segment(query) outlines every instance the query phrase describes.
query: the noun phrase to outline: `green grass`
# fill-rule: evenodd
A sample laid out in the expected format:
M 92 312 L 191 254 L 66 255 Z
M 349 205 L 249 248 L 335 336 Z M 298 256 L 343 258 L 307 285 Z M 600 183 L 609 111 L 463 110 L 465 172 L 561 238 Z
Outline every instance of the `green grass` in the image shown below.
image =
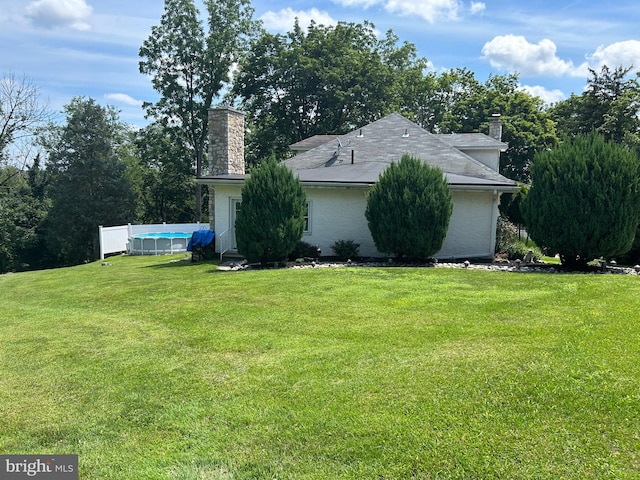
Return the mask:
M 567 479 L 639 478 L 640 471 L 640 282 L 637 276 L 599 275 L 554 275 L 418 268 L 357 268 L 220 272 L 213 265 L 174 261 L 180 257 L 110 258 L 111 267 L 95 263 L 72 268 L 0 276 L 0 453 L 78 453 L 81 479 L 467 479 L 506 478 Z

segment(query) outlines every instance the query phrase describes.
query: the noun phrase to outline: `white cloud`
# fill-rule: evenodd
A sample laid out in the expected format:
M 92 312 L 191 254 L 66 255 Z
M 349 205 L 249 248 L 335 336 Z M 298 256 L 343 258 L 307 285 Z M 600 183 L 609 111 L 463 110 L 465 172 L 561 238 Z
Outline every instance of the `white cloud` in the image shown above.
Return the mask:
M 634 66 L 636 70 L 640 69 L 640 41 L 633 40 L 614 43 L 608 46 L 601 46 L 591 55 L 587 57 L 592 68 L 598 70 L 605 65 L 612 69 L 621 66 L 625 68 Z
M 342 6 L 351 7 L 361 7 L 366 9 L 370 7 L 378 4 L 383 3 L 382 0 L 334 0 L 332 2 Z
M 59 27 L 70 27 L 77 30 L 87 30 L 91 28 L 87 21 L 92 12 L 92 7 L 86 4 L 85 0 L 38 0 L 28 5 L 26 9 L 26 15 L 37 25 L 48 28 Z
M 134 98 L 126 94 L 120 93 L 112 93 L 110 94 L 106 94 L 105 97 L 106 99 L 114 101 L 118 103 L 134 106 L 143 106 L 143 101 Z
M 558 102 L 564 99 L 565 97 L 564 93 L 558 89 L 549 90 L 544 87 L 540 86 L 529 86 L 525 85 L 521 86 L 521 90 L 533 96 L 541 98 L 545 104 L 550 104 Z
M 385 8 L 388 12 L 399 14 L 403 16 L 417 15 L 431 23 L 435 23 L 436 19 L 443 18 L 454 19 L 458 17 L 459 3 L 457 0 L 425 0 L 421 1 L 411 0 L 387 0 L 385 3 Z
M 347 7 L 360 7 L 366 9 L 374 6 L 381 5 L 390 13 L 405 16 L 417 15 L 430 23 L 434 23 L 438 20 L 443 18 L 448 19 L 456 19 L 461 8 L 461 2 L 458 0 L 333 0 L 333 3 Z M 484 9 L 484 3 L 478 2 L 472 2 L 470 6 L 470 12 L 475 13 Z
M 317 24 L 321 24 L 326 26 L 337 24 L 337 21 L 332 18 L 327 12 L 318 10 L 317 8 L 313 8 L 307 11 L 295 11 L 289 7 L 276 12 L 271 11 L 267 12 L 260 17 L 265 26 L 268 30 L 274 30 L 283 32 L 290 31 L 294 25 L 296 17 L 302 29 L 308 27 L 312 19 Z
M 471 2 L 470 10 L 472 14 L 477 14 L 482 12 L 486 10 L 486 4 L 483 2 L 475 2 Z
M 556 54 L 557 48 L 554 42 L 548 39 L 543 39 L 538 44 L 529 43 L 524 36 L 507 35 L 496 37 L 484 45 L 482 49 L 483 58 L 487 60 L 495 68 L 519 73 L 523 75 L 543 75 L 560 76 L 564 75 L 583 76 L 586 64 L 575 67 L 573 62 L 560 59 Z

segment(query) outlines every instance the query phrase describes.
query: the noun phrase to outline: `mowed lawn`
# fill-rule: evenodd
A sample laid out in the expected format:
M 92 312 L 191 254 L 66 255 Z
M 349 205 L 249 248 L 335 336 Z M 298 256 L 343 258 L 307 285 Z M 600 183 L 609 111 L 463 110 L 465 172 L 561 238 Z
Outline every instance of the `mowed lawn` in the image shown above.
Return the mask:
M 532 274 L 425 268 L 352 268 L 223 272 L 210 263 L 192 265 L 181 256 L 109 258 L 110 267 L 94 263 L 72 268 L 0 276 L 0 453 L 79 454 L 80 479 L 529 479 L 622 479 L 640 478 L 640 276 Z

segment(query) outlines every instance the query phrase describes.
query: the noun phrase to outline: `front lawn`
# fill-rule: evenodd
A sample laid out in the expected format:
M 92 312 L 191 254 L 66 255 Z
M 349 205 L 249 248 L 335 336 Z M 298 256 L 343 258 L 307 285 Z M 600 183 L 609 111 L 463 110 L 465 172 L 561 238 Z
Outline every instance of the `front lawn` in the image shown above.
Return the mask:
M 0 276 L 0 453 L 78 453 L 81 479 L 437 479 L 510 478 L 566 479 L 639 478 L 640 474 L 640 277 L 619 275 L 532 274 L 425 268 L 353 268 L 220 272 L 211 264 L 192 264 L 178 256 L 119 258 L 72 268 Z

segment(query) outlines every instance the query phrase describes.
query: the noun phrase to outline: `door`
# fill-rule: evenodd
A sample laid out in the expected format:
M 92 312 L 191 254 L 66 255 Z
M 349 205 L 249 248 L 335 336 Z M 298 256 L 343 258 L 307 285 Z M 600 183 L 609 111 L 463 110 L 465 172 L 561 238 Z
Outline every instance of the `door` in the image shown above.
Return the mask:
M 230 237 L 230 250 L 237 251 L 237 245 L 235 231 L 235 223 L 237 216 L 237 214 L 240 208 L 241 202 L 241 198 L 230 198 L 230 223 L 229 227 Z

